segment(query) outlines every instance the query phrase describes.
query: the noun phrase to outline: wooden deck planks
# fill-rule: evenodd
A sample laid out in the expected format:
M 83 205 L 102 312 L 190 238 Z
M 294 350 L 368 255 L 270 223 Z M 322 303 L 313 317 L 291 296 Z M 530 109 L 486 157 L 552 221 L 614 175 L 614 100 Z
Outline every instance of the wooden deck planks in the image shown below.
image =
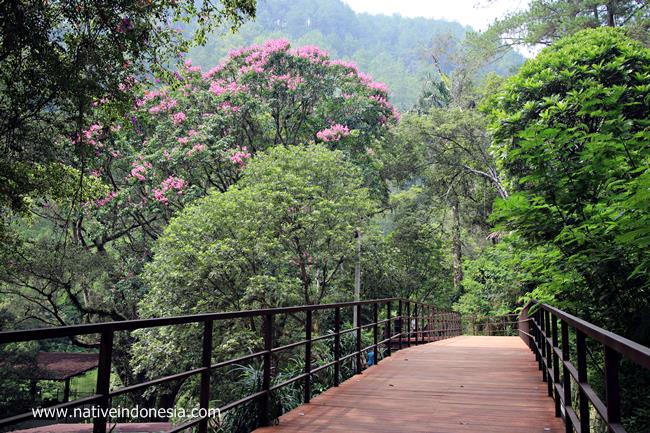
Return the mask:
M 553 400 L 546 395 L 546 388 L 532 354 L 519 337 L 485 337 L 463 336 L 401 350 L 364 372 L 312 399 L 310 404 L 301 406 L 281 417 L 277 426 L 257 429 L 255 433 L 395 433 L 400 432 L 421 433 L 557 433 L 565 431 L 562 419 L 555 418 Z

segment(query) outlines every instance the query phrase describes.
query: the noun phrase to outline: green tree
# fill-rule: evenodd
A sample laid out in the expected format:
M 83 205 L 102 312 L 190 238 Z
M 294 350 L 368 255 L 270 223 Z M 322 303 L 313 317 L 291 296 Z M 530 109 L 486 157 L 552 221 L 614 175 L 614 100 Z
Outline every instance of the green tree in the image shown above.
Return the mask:
M 386 170 L 393 179 L 421 183 L 427 187 L 431 206 L 447 208 L 446 223 L 442 225 L 451 240 L 452 270 L 456 292 L 462 292 L 463 266 L 463 253 L 468 251 L 471 242 L 463 242 L 463 230 L 473 234 L 468 238 L 485 238 L 488 227 L 487 220 L 494 196 L 507 197 L 507 192 L 492 156 L 488 150 L 490 142 L 485 116 L 470 107 L 448 106 L 442 108 L 433 108 L 419 115 L 414 113 L 405 116 L 395 132 L 392 145 L 385 150 Z
M 283 306 L 347 300 L 351 294 L 347 281 L 355 255 L 355 229 L 363 226 L 376 207 L 363 183 L 359 169 L 346 160 L 342 152 L 329 150 L 323 145 L 278 147 L 262 152 L 248 164 L 239 183 L 224 192 L 215 191 L 186 208 L 173 219 L 156 245 L 154 260 L 147 266 L 145 276 L 151 288 L 140 304 L 140 316 L 146 317 Z M 137 368 L 152 377 L 177 369 L 179 365 L 193 365 L 196 346 L 192 343 L 197 336 L 196 328 L 151 329 L 140 334 L 134 360 Z M 256 347 L 259 339 L 255 322 L 220 324 L 215 336 L 219 359 Z M 284 337 L 293 335 L 286 318 L 278 317 L 274 329 Z
M 650 335 L 646 312 L 648 305 L 647 232 L 637 224 L 647 222 L 647 206 L 642 204 L 650 154 L 650 136 L 648 91 L 650 87 L 650 51 L 624 35 L 621 29 L 603 28 L 583 31 L 560 41 L 526 64 L 516 76 L 509 80 L 486 106 L 494 118 L 495 151 L 501 168 L 506 172 L 513 195 L 498 204 L 495 218 L 507 232 L 512 230 L 535 245 L 553 244 L 561 251 L 564 261 L 581 275 L 592 292 L 588 301 L 577 292 L 566 291 L 557 295 L 559 299 L 573 300 L 576 308 L 602 325 L 636 340 L 648 343 Z
M 141 309 L 146 316 L 172 313 L 214 311 L 314 303 L 345 297 L 346 288 L 336 286 L 337 278 L 354 253 L 354 228 L 362 224 L 373 210 L 372 202 L 362 185 L 359 170 L 345 160 L 341 152 L 328 150 L 322 145 L 275 147 L 253 159 L 244 171 L 240 182 L 225 192 L 214 192 L 189 207 L 172 220 L 157 244 L 153 262 L 147 266 L 147 277 L 151 290 L 142 302 Z M 169 301 L 163 307 L 156 299 L 165 296 Z
M 498 50 L 517 45 L 542 45 L 547 46 L 564 37 L 585 29 L 601 27 L 624 27 L 629 36 L 644 42 L 647 46 L 650 42 L 649 34 L 650 26 L 650 9 L 646 0 L 532 0 L 526 9 L 512 13 L 503 18 L 497 20 L 482 34 L 472 35 L 475 46 L 491 47 Z

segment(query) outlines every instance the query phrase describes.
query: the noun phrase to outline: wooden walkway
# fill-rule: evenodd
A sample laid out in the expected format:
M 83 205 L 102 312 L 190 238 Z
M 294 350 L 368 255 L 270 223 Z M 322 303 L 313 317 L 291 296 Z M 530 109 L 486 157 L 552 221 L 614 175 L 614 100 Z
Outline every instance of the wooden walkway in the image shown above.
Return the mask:
M 281 417 L 277 426 L 256 429 L 256 433 L 437 433 L 527 433 L 564 432 L 565 428 L 561 419 L 554 416 L 554 402 L 547 395 L 546 385 L 542 380 L 533 355 L 519 337 L 489 337 L 461 336 L 398 351 L 375 366 L 316 397 L 307 405 L 303 405 Z

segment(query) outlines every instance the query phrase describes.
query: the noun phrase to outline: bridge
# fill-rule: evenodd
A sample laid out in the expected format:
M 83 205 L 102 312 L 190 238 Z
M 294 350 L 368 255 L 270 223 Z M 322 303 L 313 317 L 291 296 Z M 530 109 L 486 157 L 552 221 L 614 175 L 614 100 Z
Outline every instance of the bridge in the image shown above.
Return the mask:
M 623 362 L 642 371 L 650 370 L 650 349 L 545 304 L 530 302 L 517 319 L 516 336 L 463 336 L 460 315 L 408 299 L 392 298 L 377 300 L 218 313 L 0 332 L 0 345 L 19 342 L 97 335 L 99 348 L 96 394 L 53 406 L 60 409 L 87 406 L 110 408 L 116 398 L 166 383 L 198 377 L 197 400 L 201 409 L 214 408 L 211 375 L 227 367 L 256 361 L 262 373 L 258 389 L 218 407 L 226 417 L 234 409 L 253 404 L 252 423 L 259 433 L 286 432 L 397 432 L 484 433 L 569 432 L 588 433 L 596 420 L 613 433 L 624 433 L 619 371 Z M 201 356 L 198 367 L 129 386 L 111 388 L 114 336 L 118 332 L 191 324 L 201 327 Z M 74 424 L 74 431 L 99 433 L 127 431 L 148 426 L 154 431 L 206 433 L 219 426 L 218 420 L 203 415 L 175 426 L 142 419 L 120 424 L 99 412 L 90 422 Z M 261 332 L 261 347 L 242 348 L 242 356 L 223 360 L 214 349 L 215 327 L 240 320 Z M 0 431 L 43 432 L 68 432 L 73 425 L 61 423 L 35 427 L 27 425 L 34 414 L 30 411 L 0 419 Z M 603 350 L 604 398 L 590 385 L 587 373 L 591 361 L 587 358 L 590 348 L 599 347 Z M 300 348 L 304 366 L 302 372 L 281 381 L 278 373 L 283 354 Z M 303 404 L 285 414 L 278 413 L 274 398 L 280 390 L 290 387 L 301 392 Z M 314 388 L 315 383 L 330 388 L 319 394 Z
M 561 418 L 555 418 L 553 401 L 547 397 L 545 384 L 541 381 L 535 358 L 519 337 L 501 336 L 460 336 L 401 350 L 375 367 L 312 399 L 310 404 L 299 407 L 281 417 L 277 426 L 258 429 L 255 433 L 316 432 L 329 433 L 402 432 L 419 433 L 448 432 L 487 433 L 565 432 Z

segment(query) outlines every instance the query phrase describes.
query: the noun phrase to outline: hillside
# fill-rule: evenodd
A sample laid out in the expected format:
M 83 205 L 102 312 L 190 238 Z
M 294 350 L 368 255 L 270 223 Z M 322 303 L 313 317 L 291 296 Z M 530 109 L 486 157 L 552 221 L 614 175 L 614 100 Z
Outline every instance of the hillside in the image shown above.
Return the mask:
M 456 44 L 470 28 L 455 22 L 421 18 L 408 18 L 397 16 L 358 14 L 340 0 L 260 0 L 258 4 L 257 19 L 243 25 L 238 33 L 213 35 L 204 46 L 196 48 L 190 53 L 190 58 L 197 64 L 207 68 L 216 65 L 231 49 L 273 38 L 286 38 L 298 45 L 317 45 L 329 51 L 332 57 L 352 60 L 377 80 L 387 83 L 391 89 L 393 102 L 402 109 L 410 108 L 416 100 L 421 88 L 421 82 L 426 73 L 433 71 L 431 56 L 433 46 L 444 46 L 452 53 Z M 523 57 L 512 52 L 488 69 L 503 74 L 510 72 L 522 63 Z M 454 68 L 449 59 L 437 51 L 437 55 L 445 73 Z

